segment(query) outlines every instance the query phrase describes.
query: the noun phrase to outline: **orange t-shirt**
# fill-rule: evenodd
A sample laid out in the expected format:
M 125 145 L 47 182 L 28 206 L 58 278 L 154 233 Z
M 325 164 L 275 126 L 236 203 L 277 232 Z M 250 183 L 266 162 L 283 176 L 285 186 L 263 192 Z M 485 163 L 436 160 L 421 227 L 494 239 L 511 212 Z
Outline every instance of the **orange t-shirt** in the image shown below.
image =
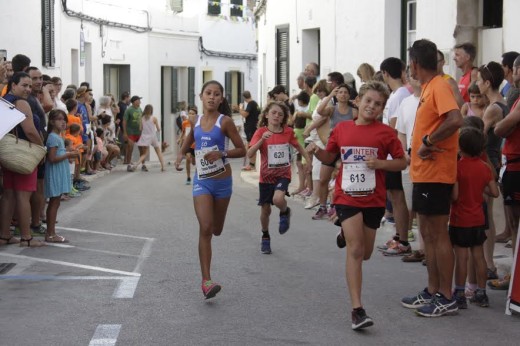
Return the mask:
M 7 93 L 7 87 L 9 86 L 5 85 L 4 86 L 0 94 L 1 97 L 4 97 Z
M 182 123 L 182 128 L 184 135 L 183 141 L 185 139 L 186 139 L 192 129 L 191 126 L 192 126 L 190 121 L 188 120 L 190 119 L 184 119 Z M 191 148 L 195 148 L 195 144 L 194 142 L 191 146 Z
M 422 138 L 426 135 L 432 134 L 442 123 L 445 119 L 445 114 L 453 110 L 459 109 L 449 83 L 440 76 L 435 76 L 431 81 L 424 85 L 416 115 L 415 126 L 413 132 L 411 144 L 411 155 L 410 176 L 413 183 L 439 183 L 452 184 L 456 183 L 457 173 L 458 130 L 449 137 L 435 144 L 438 147 L 444 150 L 444 152 L 434 154 L 435 160 L 422 160 L 417 156 L 417 152 L 422 144 Z
M 67 125 L 66 134 L 70 134 L 70 128 L 71 124 L 75 123 L 79 125 L 81 129 L 80 133 L 84 132 L 83 131 L 83 127 L 81 118 L 77 116 L 72 114 L 68 114 L 67 117 Z

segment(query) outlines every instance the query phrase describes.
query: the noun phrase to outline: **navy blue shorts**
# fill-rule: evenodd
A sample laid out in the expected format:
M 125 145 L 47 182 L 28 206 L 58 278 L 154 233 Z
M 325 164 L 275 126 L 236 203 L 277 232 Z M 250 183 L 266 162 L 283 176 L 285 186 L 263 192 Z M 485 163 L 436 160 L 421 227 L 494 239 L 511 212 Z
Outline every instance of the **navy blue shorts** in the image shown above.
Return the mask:
M 270 204 L 271 206 L 273 203 L 273 199 L 275 191 L 278 190 L 283 191 L 289 196 L 287 192 L 290 183 L 290 179 L 285 178 L 281 178 L 275 183 L 259 183 L 259 198 L 258 205 Z
M 210 178 L 199 180 L 197 172 L 194 177 L 192 194 L 194 198 L 201 195 L 210 195 L 217 199 L 221 199 L 230 198 L 232 193 L 232 177 L 222 178 L 223 179 Z

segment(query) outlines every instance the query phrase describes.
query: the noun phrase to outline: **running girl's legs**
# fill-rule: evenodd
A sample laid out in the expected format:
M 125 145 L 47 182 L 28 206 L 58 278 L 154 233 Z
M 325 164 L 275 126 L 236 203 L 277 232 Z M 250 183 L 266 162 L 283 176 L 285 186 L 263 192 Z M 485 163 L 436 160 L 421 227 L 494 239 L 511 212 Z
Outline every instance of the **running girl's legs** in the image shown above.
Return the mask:
M 161 166 L 161 171 L 163 171 L 165 170 L 164 161 L 161 149 L 162 148 L 158 145 L 159 146 L 155 146 L 154 149 L 159 159 Z
M 149 147 L 148 146 L 144 147 L 141 147 L 140 145 L 139 150 L 140 154 L 141 154 L 139 159 L 137 163 L 134 166 L 136 167 L 140 165 L 138 164 L 143 164 L 144 166 L 144 162 L 148 153 L 149 149 Z

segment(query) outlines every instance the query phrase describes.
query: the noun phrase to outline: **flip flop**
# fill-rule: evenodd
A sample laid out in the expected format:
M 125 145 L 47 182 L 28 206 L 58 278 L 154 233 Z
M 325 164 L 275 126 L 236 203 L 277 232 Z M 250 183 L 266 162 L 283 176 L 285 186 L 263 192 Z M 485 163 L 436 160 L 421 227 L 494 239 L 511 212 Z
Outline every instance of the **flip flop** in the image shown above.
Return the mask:
M 55 234 L 57 235 L 51 236 L 46 236 L 45 238 L 45 242 L 52 243 L 69 243 L 69 241 L 62 236 Z

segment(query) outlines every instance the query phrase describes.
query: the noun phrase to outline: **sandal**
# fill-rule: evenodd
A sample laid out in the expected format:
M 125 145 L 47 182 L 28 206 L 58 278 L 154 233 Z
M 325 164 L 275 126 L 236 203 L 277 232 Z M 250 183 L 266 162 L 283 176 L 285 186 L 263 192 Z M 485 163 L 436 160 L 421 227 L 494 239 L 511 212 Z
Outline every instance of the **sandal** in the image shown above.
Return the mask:
M 45 238 L 45 242 L 54 243 L 69 243 L 69 241 L 64 237 L 56 234 L 52 236 L 46 236 Z
M 402 261 L 405 262 L 422 262 L 423 259 L 425 259 L 425 255 L 423 251 L 418 250 L 414 250 L 410 255 L 402 257 Z
M 20 240 L 19 240 L 13 236 L 6 238 L 0 237 L 0 241 L 6 242 L 2 244 L 0 245 L 6 245 L 19 244 L 20 242 Z
M 20 241 L 20 247 L 41 247 L 46 245 L 45 243 L 39 240 L 35 240 L 31 245 L 31 241 L 33 241 L 33 237 L 29 238 L 31 239 L 25 239 L 21 238 Z M 26 243 L 26 245 L 23 244 Z

